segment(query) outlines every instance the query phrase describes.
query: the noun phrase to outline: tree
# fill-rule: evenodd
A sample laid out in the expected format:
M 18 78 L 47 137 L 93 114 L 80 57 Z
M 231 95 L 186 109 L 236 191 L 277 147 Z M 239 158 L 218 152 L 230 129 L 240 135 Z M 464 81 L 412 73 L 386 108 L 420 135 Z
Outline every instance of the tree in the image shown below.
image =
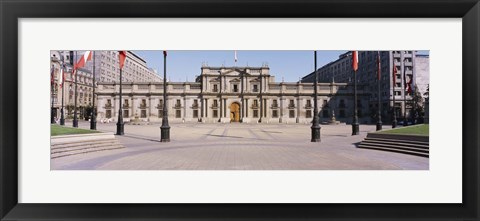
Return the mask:
M 412 104 L 414 112 L 412 116 L 416 119 L 422 121 L 424 114 L 424 107 L 423 102 L 424 104 L 424 98 L 423 98 L 421 93 L 419 90 L 417 85 L 415 83 L 414 88 L 414 92 L 412 96 L 412 100 L 413 104 Z M 423 94 L 425 95 L 426 93 L 428 97 L 428 86 L 427 88 L 427 92 Z
M 425 96 L 425 101 L 428 101 L 429 97 L 429 85 L 428 83 L 426 91 L 423 95 Z

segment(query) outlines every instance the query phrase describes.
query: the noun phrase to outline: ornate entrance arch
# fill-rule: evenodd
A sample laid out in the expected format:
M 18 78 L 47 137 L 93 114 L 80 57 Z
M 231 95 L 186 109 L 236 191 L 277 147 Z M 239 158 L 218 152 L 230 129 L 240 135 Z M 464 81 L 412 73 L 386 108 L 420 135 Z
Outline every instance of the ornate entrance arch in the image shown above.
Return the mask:
M 236 102 L 232 102 L 230 106 L 230 122 L 240 122 L 240 104 Z

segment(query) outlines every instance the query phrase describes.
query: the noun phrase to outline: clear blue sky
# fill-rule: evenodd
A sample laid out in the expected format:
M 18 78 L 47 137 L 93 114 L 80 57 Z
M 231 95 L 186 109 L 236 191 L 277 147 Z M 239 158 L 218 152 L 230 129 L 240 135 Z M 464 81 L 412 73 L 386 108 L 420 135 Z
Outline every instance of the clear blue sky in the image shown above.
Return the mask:
M 302 77 L 310 73 L 314 70 L 314 60 L 313 51 L 251 51 L 253 50 L 245 51 L 239 50 L 237 54 L 238 59 L 237 66 L 243 66 L 258 67 L 267 62 L 270 68 L 270 73 L 275 76 L 277 82 L 281 82 L 283 77 L 286 82 L 296 82 Z M 167 62 L 167 78 L 174 82 L 181 81 L 194 81 L 195 77 L 200 74 L 200 69 L 203 63 L 207 63 L 210 66 L 234 66 L 234 50 L 226 51 L 221 50 L 215 51 L 200 51 L 168 51 Z M 163 51 L 133 51 L 138 55 L 147 61 L 147 66 L 157 70 L 158 74 L 163 77 Z M 339 55 L 347 51 L 317 51 L 317 68 L 337 59 Z M 428 51 L 418 51 L 422 54 L 428 54 Z

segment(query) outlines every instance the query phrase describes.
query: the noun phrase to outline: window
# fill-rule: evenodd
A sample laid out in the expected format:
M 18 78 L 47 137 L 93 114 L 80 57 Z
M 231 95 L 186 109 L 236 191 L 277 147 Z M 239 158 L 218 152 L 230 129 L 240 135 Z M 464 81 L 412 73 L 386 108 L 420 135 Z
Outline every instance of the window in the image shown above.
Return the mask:
M 312 118 L 312 111 L 311 110 L 307 110 L 306 113 L 306 118 Z
M 292 99 L 290 100 L 289 101 L 289 107 L 295 107 L 294 102 L 294 100 Z
M 213 110 L 213 117 L 216 118 L 218 117 L 218 110 Z
M 111 101 L 111 99 L 107 99 L 107 102 L 106 107 L 111 107 L 112 106 Z
M 238 86 L 239 85 L 235 84 L 233 86 L 233 92 L 238 92 Z
M 139 117 L 143 118 L 146 118 L 146 110 L 141 110 L 141 116 Z
M 258 110 L 253 110 L 253 116 L 254 118 L 258 118 Z
M 278 110 L 272 110 L 272 118 L 278 118 Z
M 306 103 L 306 108 L 311 108 L 312 107 L 311 104 L 311 100 L 307 100 Z
M 141 106 L 141 107 L 145 108 L 146 106 L 146 99 L 142 99 Z
M 219 85 L 215 84 L 213 86 L 213 92 L 218 92 L 218 86 Z
M 277 100 L 273 100 L 272 107 L 278 107 L 278 103 Z
M 289 110 L 289 117 L 291 118 L 295 118 L 295 111 L 293 110 Z
M 106 118 L 111 118 L 112 111 L 110 110 L 106 110 Z
M 129 110 L 123 110 L 123 116 L 124 118 L 128 118 L 129 116 Z
M 181 118 L 181 110 L 176 110 L 175 117 L 177 118 Z
M 253 107 L 258 107 L 258 100 L 254 100 Z
M 129 107 L 129 104 L 128 99 L 125 99 L 124 102 L 124 107 Z
M 193 116 L 194 118 L 198 118 L 198 110 L 193 110 Z
M 181 103 L 179 102 L 181 102 L 179 98 L 178 100 L 177 98 L 175 106 L 177 107 L 181 107 Z
M 253 92 L 258 92 L 258 86 L 259 85 L 255 84 L 253 86 Z
M 213 100 L 213 107 L 218 107 L 218 100 Z

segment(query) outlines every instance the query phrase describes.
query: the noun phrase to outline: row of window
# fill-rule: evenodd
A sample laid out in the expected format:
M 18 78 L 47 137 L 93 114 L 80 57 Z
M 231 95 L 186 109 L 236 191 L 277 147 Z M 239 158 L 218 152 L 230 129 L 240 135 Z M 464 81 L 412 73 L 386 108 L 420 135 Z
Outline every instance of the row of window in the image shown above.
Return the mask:
M 327 118 L 331 117 L 328 110 L 324 110 L 320 112 L 322 118 Z M 279 118 L 279 111 L 277 110 L 272 110 L 271 113 L 272 113 L 271 117 L 274 118 Z M 145 109 L 141 110 L 140 111 L 140 118 L 146 118 L 147 116 L 147 112 Z M 112 110 L 107 108 L 106 113 L 106 118 L 111 118 L 112 116 Z M 123 117 L 125 118 L 129 118 L 130 114 L 129 110 L 123 110 Z M 339 110 L 339 114 L 338 117 L 342 118 L 346 117 L 345 110 Z M 294 118 L 296 117 L 295 112 L 295 110 L 289 110 L 289 118 Z M 181 118 L 181 110 L 175 110 L 175 118 Z M 219 114 L 218 110 L 213 110 L 212 114 L 213 114 L 212 118 L 218 118 Z M 312 110 L 307 110 L 306 113 L 305 117 L 308 118 L 312 118 Z M 253 118 L 258 118 L 259 116 L 259 110 L 253 110 Z M 197 110 L 193 110 L 193 118 L 198 118 L 199 116 L 199 111 Z M 158 118 L 162 118 L 163 116 L 163 110 L 158 110 Z M 361 110 L 358 110 L 358 116 L 361 117 L 362 115 Z

